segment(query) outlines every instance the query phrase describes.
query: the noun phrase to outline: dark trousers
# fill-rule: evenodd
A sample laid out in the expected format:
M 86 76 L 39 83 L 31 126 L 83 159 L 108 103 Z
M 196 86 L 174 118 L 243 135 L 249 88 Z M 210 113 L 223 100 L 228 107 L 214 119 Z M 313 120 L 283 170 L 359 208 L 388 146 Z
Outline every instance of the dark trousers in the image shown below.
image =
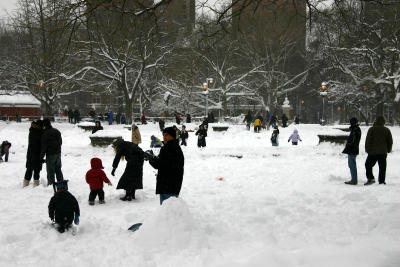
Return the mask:
M 256 133 L 260 132 L 261 128 L 261 126 L 255 126 L 254 128 L 254 132 L 258 132 Z
M 187 144 L 186 139 L 181 139 L 182 141 L 181 140 L 181 145 L 187 146 Z
M 173 197 L 178 198 L 179 196 L 179 194 L 160 194 L 160 205 L 162 205 L 163 201 L 167 200 L 168 198 Z
M 100 201 L 104 200 L 104 193 L 103 189 L 94 189 L 90 191 L 89 197 L 89 201 L 94 201 L 98 195 Z
M 368 181 L 373 180 L 374 180 L 374 176 L 372 170 L 376 163 L 377 162 L 378 162 L 379 168 L 379 183 L 381 183 L 385 182 L 386 168 L 387 164 L 386 161 L 387 155 L 385 154 L 383 155 L 368 155 L 368 156 L 365 163 L 366 173 L 366 174 Z
M 63 179 L 63 175 L 61 169 L 62 165 L 61 164 L 61 154 L 58 154 L 54 155 L 47 155 L 46 158 L 46 165 L 47 175 L 48 185 L 54 184 L 55 180 L 55 176 L 57 177 L 57 181 L 62 181 Z
M 56 224 L 55 226 L 58 232 L 63 233 L 64 233 L 66 229 L 67 231 L 72 225 L 72 221 L 74 220 L 66 220 L 68 221 L 63 221 L 57 222 L 56 220 Z
M 34 180 L 39 180 L 40 176 L 40 171 L 42 170 L 38 169 L 27 169 L 25 175 L 24 179 L 30 181 L 32 177 L 32 173 L 33 174 Z
M 2 159 L 2 158 L 5 154 L 5 162 L 8 162 L 9 153 L 9 149 L 5 149 L 4 152 L 1 152 L 0 157 L 1 161 Z
M 298 145 L 298 142 L 292 142 L 292 145 Z

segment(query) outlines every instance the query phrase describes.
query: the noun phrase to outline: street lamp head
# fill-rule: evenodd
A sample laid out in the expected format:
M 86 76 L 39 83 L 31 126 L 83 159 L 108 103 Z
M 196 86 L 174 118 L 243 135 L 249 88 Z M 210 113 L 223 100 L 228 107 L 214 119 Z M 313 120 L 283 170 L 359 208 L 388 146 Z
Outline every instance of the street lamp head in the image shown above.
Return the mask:
M 326 82 L 322 82 L 321 85 L 322 90 L 326 90 L 327 88 L 327 83 Z
M 213 78 L 207 78 L 207 81 L 211 84 L 213 84 L 214 81 Z
M 42 88 L 45 86 L 44 82 L 45 81 L 41 80 L 39 82 L 39 87 Z
M 364 86 L 363 91 L 366 92 L 367 90 L 366 86 L 365 88 Z
M 208 88 L 208 84 L 207 83 L 203 83 L 203 90 L 207 90 Z

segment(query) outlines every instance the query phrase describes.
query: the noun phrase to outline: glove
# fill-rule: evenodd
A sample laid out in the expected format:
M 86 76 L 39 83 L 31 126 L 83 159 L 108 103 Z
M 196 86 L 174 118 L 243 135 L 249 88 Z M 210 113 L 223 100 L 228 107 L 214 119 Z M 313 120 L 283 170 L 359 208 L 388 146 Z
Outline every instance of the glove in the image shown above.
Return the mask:
M 114 167 L 111 173 L 112 176 L 115 176 L 115 171 L 116 169 Z
M 112 183 L 110 182 L 107 184 L 110 186 L 112 186 Z
M 75 217 L 74 221 L 75 225 L 79 225 L 79 216 L 75 216 Z

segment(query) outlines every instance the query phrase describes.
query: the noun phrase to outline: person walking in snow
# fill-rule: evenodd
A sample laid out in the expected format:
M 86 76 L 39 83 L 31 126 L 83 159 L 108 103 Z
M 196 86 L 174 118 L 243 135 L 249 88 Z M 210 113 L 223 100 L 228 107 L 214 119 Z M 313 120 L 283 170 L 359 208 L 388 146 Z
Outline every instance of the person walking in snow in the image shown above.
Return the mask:
M 147 124 L 146 118 L 144 112 L 141 117 L 141 123 L 143 124 Z
M 285 115 L 287 114 L 283 114 L 281 118 L 282 122 L 282 127 L 285 128 L 287 127 L 288 117 Z
M 68 112 L 68 117 L 69 123 L 71 123 L 72 125 L 74 116 L 74 111 L 70 108 Z
M 272 146 L 279 146 L 279 130 L 277 125 L 274 125 L 274 129 L 272 133 L 271 137 L 270 141 L 271 139 Z
M 369 185 L 375 183 L 374 176 L 372 170 L 377 161 L 378 162 L 379 168 L 379 184 L 386 184 L 385 180 L 387 163 L 386 161 L 387 157 L 387 154 L 391 152 L 392 150 L 393 141 L 391 132 L 388 128 L 384 126 L 386 122 L 384 116 L 378 116 L 376 119 L 374 124 L 368 131 L 365 143 L 365 149 L 368 154 L 365 164 L 366 171 L 367 181 L 364 185 Z
M 41 141 L 43 133 L 43 121 L 37 120 L 32 122 L 29 131 L 28 142 L 28 146 L 26 160 L 26 169 L 25 176 L 23 182 L 23 187 L 28 186 L 33 174 L 34 180 L 33 186 L 39 186 L 40 172 L 42 170 L 41 149 Z
M 131 139 L 133 143 L 137 145 L 141 143 L 142 139 L 141 141 L 141 136 L 138 126 L 135 124 L 133 124 L 132 127 L 132 139 Z
M 68 190 L 67 184 L 68 180 L 64 180 L 56 183 L 55 185 L 56 191 L 54 195 L 51 199 L 48 206 L 48 211 L 50 219 L 55 223 L 57 230 L 61 233 L 63 233 L 71 227 L 73 221 L 77 226 L 79 223 L 80 211 L 78 203 L 76 199 Z
M 116 153 L 113 164 L 112 176 L 115 176 L 115 171 L 119 164 L 119 163 L 123 157 L 127 162 L 125 170 L 118 183 L 117 189 L 124 189 L 126 192 L 125 197 L 119 198 L 123 201 L 130 201 L 135 198 L 135 191 L 143 188 L 143 173 L 144 153 L 140 147 L 136 144 L 131 142 L 125 141 L 122 139 L 118 139 L 113 143 L 113 147 Z
M 197 146 L 200 148 L 201 147 L 206 147 L 206 143 L 207 131 L 204 127 L 203 123 L 201 126 L 200 124 L 199 130 L 194 134 L 199 137 L 198 138 Z
M 9 154 L 9 150 L 11 146 L 11 143 L 7 141 L 3 141 L 0 147 L 0 162 L 4 161 L 3 160 L 3 156 L 5 156 L 4 162 L 8 162 Z
M 252 121 L 252 116 L 250 111 L 249 109 L 243 121 L 244 122 L 246 122 L 246 126 L 247 130 L 250 130 L 250 126 Z
M 104 168 L 101 159 L 97 158 L 92 158 L 90 162 L 91 166 L 91 168 L 86 174 L 86 182 L 89 184 L 90 188 L 89 200 L 88 201 L 89 205 L 93 205 L 95 204 L 95 200 L 98 195 L 99 198 L 99 204 L 104 204 L 105 202 L 104 197 L 103 182 L 107 183 L 110 187 L 112 184 L 108 178 L 103 170 Z
M 187 140 L 189 136 L 187 131 L 186 130 L 186 126 L 184 125 L 182 125 L 182 130 L 180 132 L 181 145 L 187 146 L 187 144 L 186 140 Z
M 186 123 L 191 123 L 191 116 L 188 112 L 188 114 L 186 114 Z
M 164 118 L 161 118 L 159 121 L 159 127 L 161 132 L 163 132 L 163 131 L 165 127 L 165 122 Z
M 112 125 L 113 123 L 113 112 L 111 109 L 108 113 L 108 121 L 109 125 Z
M 179 197 L 181 189 L 183 179 L 184 169 L 184 156 L 180 146 L 176 141 L 176 134 L 175 130 L 171 127 L 166 127 L 163 132 L 163 136 L 164 146 L 162 147 L 158 156 L 153 155 L 151 151 L 148 158 L 151 166 L 158 170 L 157 179 L 156 190 L 156 194 L 160 194 L 160 206 L 167 199 L 171 197 Z
M 292 141 L 292 145 L 298 145 L 298 141 L 302 141 L 299 134 L 298 135 L 298 130 L 296 129 L 295 128 L 293 132 L 290 136 L 288 140 L 288 142 Z
M 55 175 L 58 181 L 63 180 L 63 174 L 61 170 L 62 165 L 61 162 L 61 152 L 62 140 L 61 133 L 57 129 L 53 128 L 49 119 L 44 119 L 43 124 L 44 130 L 41 141 L 41 157 L 42 163 L 44 158 L 46 155 L 46 159 L 47 181 L 48 181 L 47 185 L 53 185 L 55 181 Z
M 74 120 L 74 124 L 79 123 L 80 121 L 80 113 L 78 109 L 77 108 L 74 112 L 74 116 L 73 114 Z
M 95 126 L 92 130 L 92 134 L 93 134 L 100 130 L 103 130 L 103 126 L 101 126 L 101 122 L 100 121 L 96 121 Z
M 350 119 L 350 134 L 347 140 L 345 148 L 342 153 L 347 154 L 348 156 L 348 166 L 350 170 L 351 177 L 351 181 L 346 181 L 345 184 L 353 185 L 357 185 L 358 181 L 357 172 L 356 158 L 359 153 L 359 145 L 361 137 L 361 130 L 358 124 L 358 119 L 354 117 Z

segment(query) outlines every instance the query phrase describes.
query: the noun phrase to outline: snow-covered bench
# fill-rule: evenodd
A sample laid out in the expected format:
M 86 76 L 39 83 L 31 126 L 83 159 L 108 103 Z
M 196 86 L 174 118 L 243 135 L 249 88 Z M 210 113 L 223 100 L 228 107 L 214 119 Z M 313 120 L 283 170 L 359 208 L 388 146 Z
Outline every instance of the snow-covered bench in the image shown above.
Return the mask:
M 77 126 L 82 129 L 86 131 L 92 131 L 94 128 L 95 127 L 95 123 L 91 122 L 80 122 L 82 123 L 78 123 Z
M 229 129 L 229 125 L 225 124 L 218 123 L 216 124 L 211 125 L 211 126 L 214 132 L 215 131 L 219 132 L 226 131 Z
M 319 141 L 319 143 L 326 142 L 334 143 L 339 144 L 343 144 L 347 141 L 349 134 L 345 132 L 341 129 L 335 128 L 331 129 L 327 129 L 322 132 L 318 133 Z
M 112 144 L 115 139 L 122 139 L 122 134 L 121 136 L 118 132 L 111 130 L 101 130 L 103 131 L 98 131 L 90 136 L 92 146 L 108 146 Z

